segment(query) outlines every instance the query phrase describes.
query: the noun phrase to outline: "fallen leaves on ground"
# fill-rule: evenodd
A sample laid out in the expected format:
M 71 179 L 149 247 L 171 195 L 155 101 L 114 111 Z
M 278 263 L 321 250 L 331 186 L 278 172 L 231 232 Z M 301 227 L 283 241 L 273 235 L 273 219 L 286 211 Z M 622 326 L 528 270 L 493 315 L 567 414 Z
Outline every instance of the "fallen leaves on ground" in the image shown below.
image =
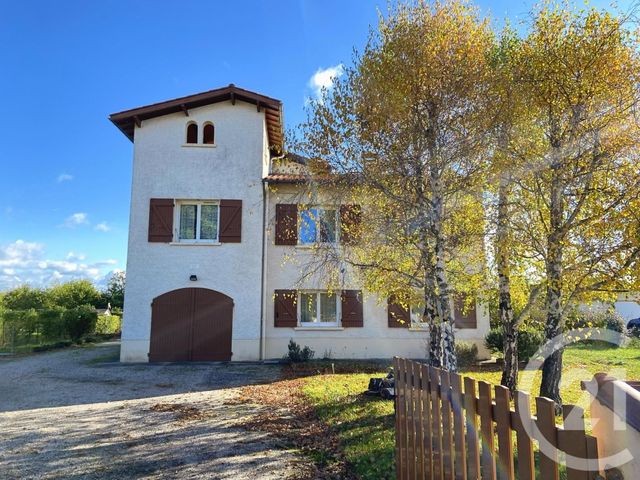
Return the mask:
M 199 408 L 194 406 L 181 403 L 159 403 L 150 407 L 150 410 L 154 412 L 171 412 L 176 414 L 176 421 L 184 422 L 187 421 L 202 420 L 211 417 L 211 413 L 203 411 Z
M 352 480 L 358 479 L 350 470 L 344 457 L 339 440 L 329 427 L 319 420 L 312 405 L 308 401 L 301 390 L 306 381 L 300 378 L 279 381 L 269 384 L 242 387 L 239 399 L 244 402 L 257 403 L 269 408 L 241 425 L 245 428 L 275 434 L 289 444 L 304 451 L 314 460 L 316 471 L 309 474 L 308 478 L 327 480 L 331 479 Z

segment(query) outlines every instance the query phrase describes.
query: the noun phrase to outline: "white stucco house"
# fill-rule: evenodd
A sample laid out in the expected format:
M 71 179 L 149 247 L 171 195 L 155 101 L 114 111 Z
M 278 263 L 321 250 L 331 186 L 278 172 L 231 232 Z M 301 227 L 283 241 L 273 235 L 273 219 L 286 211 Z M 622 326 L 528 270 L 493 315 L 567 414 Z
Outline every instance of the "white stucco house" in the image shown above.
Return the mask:
M 427 331 L 412 319 L 411 312 L 368 293 L 355 283 L 334 294 L 318 281 L 308 280 L 300 284 L 299 262 L 288 261 L 290 257 L 310 255 L 309 243 L 346 241 L 340 229 L 345 205 L 314 205 L 314 215 L 323 220 L 322 228 L 300 221 L 312 208 L 295 203 L 302 185 L 297 169 L 304 168 L 304 158 L 274 159 L 274 147 L 281 147 L 283 135 L 283 114 L 281 101 L 230 85 L 223 88 L 112 114 L 109 119 L 133 142 L 133 166 L 126 289 L 122 335 L 121 362 L 174 361 L 246 361 L 283 358 L 290 338 L 315 350 L 316 356 L 338 358 L 386 358 L 398 355 L 417 359 L 426 356 Z M 456 311 L 457 338 L 476 342 L 481 349 L 490 324 L 486 308 L 479 303 L 469 311 Z

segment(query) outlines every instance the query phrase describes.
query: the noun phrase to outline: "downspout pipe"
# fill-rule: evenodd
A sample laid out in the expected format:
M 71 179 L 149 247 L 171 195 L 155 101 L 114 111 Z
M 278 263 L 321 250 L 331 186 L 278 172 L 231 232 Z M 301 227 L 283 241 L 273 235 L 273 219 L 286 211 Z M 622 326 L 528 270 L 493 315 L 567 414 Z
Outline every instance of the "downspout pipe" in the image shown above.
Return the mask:
M 261 285 L 261 305 L 260 328 L 260 336 L 259 355 L 260 361 L 266 360 L 266 326 L 267 296 L 267 254 L 268 250 L 267 239 L 267 230 L 269 226 L 269 185 L 265 178 L 263 181 L 263 217 L 262 240 L 262 254 Z M 268 173 L 272 173 L 273 160 L 283 159 L 287 155 L 282 155 L 278 157 L 269 157 Z

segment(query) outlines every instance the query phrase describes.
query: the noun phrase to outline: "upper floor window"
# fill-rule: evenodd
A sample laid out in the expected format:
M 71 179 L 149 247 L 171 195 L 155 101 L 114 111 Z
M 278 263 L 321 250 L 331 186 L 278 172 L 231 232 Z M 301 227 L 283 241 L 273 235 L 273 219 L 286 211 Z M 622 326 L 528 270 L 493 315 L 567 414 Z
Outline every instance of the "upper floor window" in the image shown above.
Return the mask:
M 186 143 L 189 144 L 197 144 L 198 142 L 198 125 L 195 123 L 189 123 L 187 126 L 186 139 Z
M 338 225 L 338 211 L 334 208 L 327 208 L 314 206 L 312 207 L 301 207 L 298 229 L 298 244 L 307 245 L 318 243 L 336 243 L 337 239 Z
M 216 202 L 205 202 L 185 201 L 178 203 L 179 207 L 178 212 L 178 241 L 188 243 L 214 243 L 218 242 L 219 219 L 219 204 Z
M 205 123 L 204 127 L 203 128 L 203 144 L 207 144 L 212 145 L 214 144 L 215 131 L 214 126 L 212 123 Z

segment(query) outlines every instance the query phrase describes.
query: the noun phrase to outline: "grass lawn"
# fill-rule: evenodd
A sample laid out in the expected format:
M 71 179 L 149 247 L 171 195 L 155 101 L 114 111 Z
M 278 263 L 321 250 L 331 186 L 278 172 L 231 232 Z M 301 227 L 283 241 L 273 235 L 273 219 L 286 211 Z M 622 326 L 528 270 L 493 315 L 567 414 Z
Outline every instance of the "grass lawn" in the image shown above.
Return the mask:
M 368 385 L 370 373 L 351 374 L 319 375 L 306 378 L 303 393 L 314 406 L 319 417 L 336 432 L 342 444 L 346 458 L 362 479 L 395 479 L 394 462 L 394 429 L 393 402 L 361 395 Z M 640 350 L 637 346 L 623 348 L 595 345 L 575 345 L 567 348 L 564 355 L 564 372 L 561 393 L 564 403 L 581 405 L 587 412 L 589 396 L 580 389 L 580 380 L 590 380 L 596 372 L 605 372 L 617 378 L 640 379 Z M 501 371 L 480 371 L 476 369 L 461 371 L 465 375 L 496 384 L 500 381 Z M 539 390 L 540 378 L 539 374 L 532 379 L 522 379 L 521 387 L 536 396 Z

